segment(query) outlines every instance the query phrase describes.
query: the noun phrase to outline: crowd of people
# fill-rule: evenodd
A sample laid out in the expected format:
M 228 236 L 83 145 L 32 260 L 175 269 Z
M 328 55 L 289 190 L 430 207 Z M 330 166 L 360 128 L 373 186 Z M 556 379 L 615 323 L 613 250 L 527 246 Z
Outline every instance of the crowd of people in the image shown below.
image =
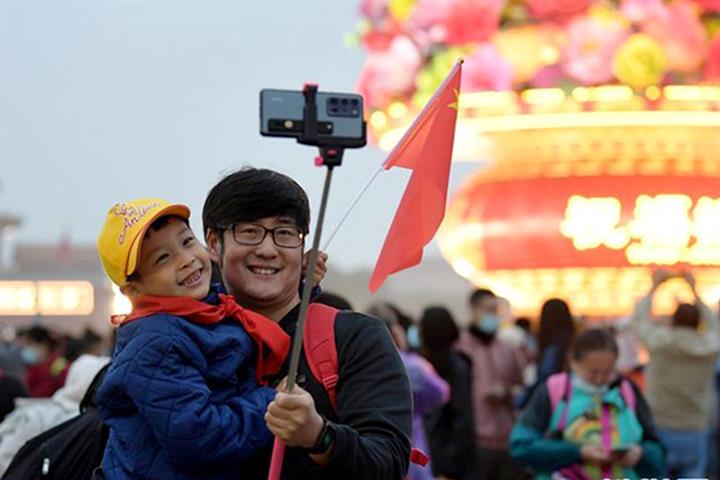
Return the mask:
M 445 306 L 428 306 L 416 320 L 391 303 L 376 303 L 361 313 L 322 282 L 328 265 L 323 253 L 315 270 L 309 273 L 304 239 L 309 230 L 310 214 L 306 192 L 291 178 L 270 170 L 245 168 L 223 177 L 208 193 L 202 213 L 204 243 L 190 230 L 188 207 L 155 198 L 119 202 L 109 210 L 97 243 L 105 273 L 133 303 L 131 314 L 113 317 L 113 341 L 87 331 L 82 338 L 62 338 L 37 325 L 16 334 L 5 328 L 0 345 L 0 474 L 4 473 L 27 440 L 80 414 L 80 403 L 90 392 L 99 422 L 107 428 L 98 465 L 76 478 L 121 479 L 267 479 L 275 438 L 286 445 L 281 479 L 537 479 L 663 478 L 717 476 L 717 443 L 720 331 L 717 314 L 699 299 L 691 273 L 682 274 L 696 298 L 693 304 L 680 303 L 671 318 L 652 319 L 652 301 L 657 288 L 678 273 L 655 271 L 650 291 L 624 319 L 608 328 L 575 319 L 566 300 L 549 298 L 535 318 L 513 318 L 511 304 L 488 289 L 476 289 L 469 294 L 467 322 L 460 325 Z M 301 292 L 307 282 L 313 289 L 313 303 L 326 305 L 309 311 L 295 388 L 287 388 L 290 342 L 298 326 Z M 622 359 L 635 357 L 634 348 L 644 348 L 650 356 L 646 366 Z

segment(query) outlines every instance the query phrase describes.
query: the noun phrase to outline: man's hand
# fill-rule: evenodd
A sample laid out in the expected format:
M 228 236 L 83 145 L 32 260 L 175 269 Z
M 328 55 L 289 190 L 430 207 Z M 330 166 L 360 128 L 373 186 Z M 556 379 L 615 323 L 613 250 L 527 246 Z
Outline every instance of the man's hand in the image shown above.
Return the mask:
M 588 463 L 593 464 L 600 466 L 606 466 L 612 463 L 613 459 L 610 455 L 606 453 L 604 449 L 600 445 L 587 444 L 581 447 L 581 457 L 583 461 Z
M 286 392 L 286 378 L 279 385 L 275 399 L 269 404 L 265 417 L 266 423 L 270 431 L 279 439 L 288 446 L 292 447 L 311 448 L 315 445 L 322 430 L 324 421 L 316 411 L 313 398 L 308 392 L 296 385 L 291 393 Z
M 328 268 L 327 267 L 328 254 L 324 252 L 320 251 L 318 255 L 315 268 L 313 274 L 313 285 L 318 285 L 327 273 Z M 312 250 L 310 250 L 303 255 L 302 272 L 303 277 L 307 277 L 307 270 L 309 262 L 310 256 Z

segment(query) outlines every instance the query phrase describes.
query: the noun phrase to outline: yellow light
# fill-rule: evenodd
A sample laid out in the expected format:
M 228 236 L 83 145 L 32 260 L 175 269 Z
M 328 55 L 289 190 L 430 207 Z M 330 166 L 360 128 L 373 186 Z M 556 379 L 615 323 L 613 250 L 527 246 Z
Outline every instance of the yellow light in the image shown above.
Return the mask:
M 611 111 L 606 112 L 549 113 L 547 114 L 513 115 L 467 119 L 460 120 L 471 126 L 477 131 L 486 133 L 541 129 L 570 128 L 605 127 L 649 126 L 669 126 L 720 127 L 720 112 L 702 111 L 642 111 L 620 112 Z
M 561 103 L 565 98 L 565 94 L 563 90 L 558 88 L 548 88 L 544 89 L 530 89 L 522 92 L 521 97 L 526 103 L 536 105 L 544 105 Z
M 132 310 L 132 305 L 129 299 L 121 293 L 120 289 L 113 283 L 111 287 L 113 296 L 112 298 L 111 313 L 113 315 L 118 315 L 129 314 Z
M 384 112 L 380 111 L 376 111 L 371 114 L 370 121 L 372 127 L 376 129 L 381 129 L 385 127 L 387 123 L 387 118 Z
M 650 86 L 645 89 L 645 97 L 652 101 L 658 100 L 661 96 L 661 93 L 660 89 L 656 86 Z
M 0 316 L 13 315 L 35 315 L 35 303 L 37 291 L 35 282 L 27 281 L 0 281 Z
M 0 315 L 15 315 L 19 316 L 40 315 L 54 316 L 59 315 L 87 315 L 93 312 L 94 306 L 94 290 L 92 284 L 86 281 L 0 281 Z
M 670 86 L 667 86 L 663 89 L 665 97 L 669 100 L 678 101 L 720 101 L 720 87 L 712 86 L 699 86 L 674 85 Z
M 556 63 L 559 59 L 560 55 L 558 49 L 550 45 L 546 45 L 540 49 L 540 58 L 544 65 L 552 65 Z
M 571 95 L 574 100 L 578 102 L 588 102 L 591 98 L 589 89 L 584 87 L 575 87 L 572 92 Z
M 407 106 L 401 102 L 396 102 L 391 104 L 388 110 L 389 115 L 393 118 L 400 119 L 406 116 L 408 112 Z
M 462 109 L 469 108 L 505 107 L 514 107 L 517 99 L 517 95 L 515 92 L 505 91 L 496 92 L 494 91 L 482 91 L 480 92 L 462 93 L 460 97 L 460 104 Z
M 615 102 L 628 101 L 634 99 L 634 92 L 630 87 L 617 85 L 619 86 L 601 86 L 590 89 L 590 93 L 593 101 L 606 102 Z
M 86 281 L 37 281 L 38 297 L 37 314 L 52 316 L 57 315 L 88 315 L 92 313 L 94 309 L 94 289 L 91 283 Z

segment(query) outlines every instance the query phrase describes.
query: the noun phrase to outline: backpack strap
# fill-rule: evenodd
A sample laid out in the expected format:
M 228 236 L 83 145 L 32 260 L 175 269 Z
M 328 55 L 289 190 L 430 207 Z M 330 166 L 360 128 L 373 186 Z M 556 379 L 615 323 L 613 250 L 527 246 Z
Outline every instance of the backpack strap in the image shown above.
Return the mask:
M 620 385 L 620 392 L 623 399 L 627 406 L 634 412 L 636 412 L 637 401 L 636 397 L 635 392 L 629 380 L 623 379 Z
M 317 303 L 311 303 L 308 307 L 308 311 L 303 338 L 303 344 L 306 360 L 313 376 L 323 385 L 334 411 L 337 411 L 336 400 L 337 393 L 336 388 L 339 377 L 338 373 L 339 369 L 334 330 L 335 320 L 338 310 L 332 307 Z M 412 447 L 410 455 L 410 462 L 425 467 L 429 461 L 429 456 L 419 449 Z
M 312 303 L 308 307 L 308 312 L 303 339 L 303 346 L 307 362 L 312 374 L 323 386 L 328 396 L 333 409 L 336 410 L 336 389 L 338 378 L 338 362 L 334 330 L 334 323 L 338 310 L 322 304 Z
M 558 406 L 561 400 L 566 399 L 566 404 L 557 426 L 557 430 L 563 430 L 566 422 L 570 396 L 571 392 L 570 383 L 570 375 L 566 372 L 560 372 L 549 377 L 546 383 L 551 406 L 551 411 L 554 412 Z

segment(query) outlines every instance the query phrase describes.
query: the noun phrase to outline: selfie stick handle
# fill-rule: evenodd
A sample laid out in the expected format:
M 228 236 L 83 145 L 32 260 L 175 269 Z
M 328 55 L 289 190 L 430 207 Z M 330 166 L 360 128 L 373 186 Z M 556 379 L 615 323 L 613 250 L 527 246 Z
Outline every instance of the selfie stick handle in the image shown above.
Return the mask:
M 326 241 L 322 249 L 322 251 L 326 252 L 330 244 L 339 230 L 355 207 L 361 198 L 365 193 L 380 173 L 384 168 L 382 164 L 371 177 L 357 195 Z
M 313 244 L 309 259 L 306 278 L 303 288 L 299 315 L 293 339 L 286 391 L 291 392 L 294 388 L 296 382 L 305 324 L 311 292 L 315 285 L 314 271 L 317 261 L 320 241 L 334 165 L 334 159 L 324 160 L 328 153 L 332 156 L 336 154 L 336 150 L 328 152 L 321 148 L 321 153 L 327 169 L 319 213 L 313 240 Z M 280 480 L 285 449 L 285 445 L 276 437 L 274 443 L 269 473 L 268 480 Z

